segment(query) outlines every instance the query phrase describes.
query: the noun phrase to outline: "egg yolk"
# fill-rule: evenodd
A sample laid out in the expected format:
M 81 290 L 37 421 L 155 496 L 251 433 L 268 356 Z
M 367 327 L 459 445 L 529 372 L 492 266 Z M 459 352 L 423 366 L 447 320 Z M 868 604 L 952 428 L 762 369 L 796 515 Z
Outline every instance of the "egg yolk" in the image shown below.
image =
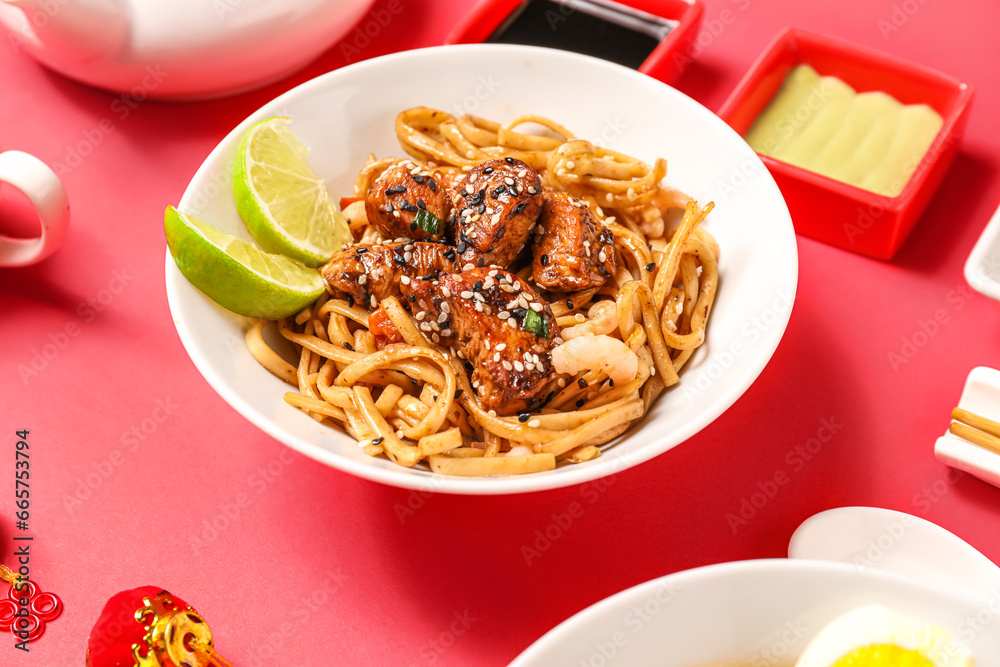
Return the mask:
M 904 649 L 889 645 L 870 645 L 852 651 L 835 662 L 831 667 L 934 667 L 932 662 L 916 651 Z

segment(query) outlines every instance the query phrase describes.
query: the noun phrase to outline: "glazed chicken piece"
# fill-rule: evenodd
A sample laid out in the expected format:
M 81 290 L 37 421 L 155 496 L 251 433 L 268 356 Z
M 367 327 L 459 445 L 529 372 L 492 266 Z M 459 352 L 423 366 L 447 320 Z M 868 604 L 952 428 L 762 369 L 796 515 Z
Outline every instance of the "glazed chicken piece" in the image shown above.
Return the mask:
M 461 264 L 472 264 L 479 267 L 494 265 L 507 267 L 522 249 L 535 225 L 543 203 L 541 181 L 537 172 L 521 161 L 508 157 L 484 162 L 471 169 L 453 196 L 453 232 Z
M 575 292 L 601 286 L 610 277 L 616 273 L 614 236 L 594 215 L 584 202 L 564 193 L 546 190 L 545 201 L 539 220 L 534 248 L 532 268 L 534 283 L 548 290 L 562 292 Z
M 412 160 L 402 160 L 387 168 L 371 185 L 365 199 L 365 210 L 369 223 L 385 238 L 408 238 L 418 240 L 440 240 L 445 234 L 445 221 L 449 218 L 451 210 L 451 198 L 442 183 L 442 175 L 435 171 L 428 171 Z
M 559 330 L 549 305 L 523 281 L 502 269 L 476 268 L 459 274 L 441 274 L 437 280 L 415 280 L 402 287 L 407 303 L 423 331 L 434 341 L 450 346 L 471 364 L 473 386 L 484 408 L 500 415 L 512 415 L 539 408 L 545 403 L 550 384 L 555 378 L 550 352 Z
M 331 292 L 338 296 L 343 296 L 364 307 L 374 307 L 387 296 L 400 294 L 400 285 L 404 278 L 412 280 L 422 276 L 433 277 L 439 273 L 457 270 L 455 248 L 437 243 L 404 241 L 392 243 L 347 245 L 338 250 L 320 270 Z

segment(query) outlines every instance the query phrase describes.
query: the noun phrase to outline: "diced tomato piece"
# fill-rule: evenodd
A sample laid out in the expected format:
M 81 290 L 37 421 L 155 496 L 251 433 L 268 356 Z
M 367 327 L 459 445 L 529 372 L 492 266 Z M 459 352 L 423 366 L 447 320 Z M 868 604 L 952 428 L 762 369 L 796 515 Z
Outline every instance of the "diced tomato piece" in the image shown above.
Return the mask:
M 373 335 L 377 349 L 381 349 L 390 344 L 403 342 L 403 338 L 398 329 L 392 322 L 385 310 L 380 307 L 375 311 L 369 315 L 369 332 Z
M 359 197 L 345 197 L 340 199 L 340 206 L 341 212 L 350 205 L 359 201 L 363 201 L 363 198 Z

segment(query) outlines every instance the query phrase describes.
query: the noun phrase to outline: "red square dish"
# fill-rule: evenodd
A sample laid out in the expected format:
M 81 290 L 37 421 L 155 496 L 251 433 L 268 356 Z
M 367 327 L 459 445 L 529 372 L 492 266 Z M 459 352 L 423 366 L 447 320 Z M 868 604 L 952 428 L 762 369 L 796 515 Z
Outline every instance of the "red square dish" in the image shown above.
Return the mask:
M 702 0 L 616 0 L 611 3 L 634 9 L 676 24 L 669 32 L 653 49 L 638 68 L 638 71 L 669 84 L 675 83 L 692 59 L 691 52 L 704 11 Z M 461 44 L 486 42 L 527 0 L 485 0 L 474 7 L 446 38 L 445 44 Z M 566 3 L 566 10 L 549 10 L 549 13 L 571 12 L 577 11 L 571 3 Z M 550 22 L 552 30 L 558 29 L 559 16 L 554 16 Z
M 760 155 L 785 197 L 797 233 L 852 251 L 880 259 L 891 259 L 910 233 L 955 158 L 973 96 L 971 87 L 953 78 L 922 66 L 840 40 L 788 27 L 769 46 L 754 64 L 719 111 L 719 115 L 741 135 L 745 135 L 754 121 L 776 94 L 790 71 L 798 64 L 811 65 L 819 74 L 838 78 L 859 92 L 882 91 L 904 104 L 926 104 L 942 117 L 943 125 L 898 196 L 891 197 L 857 187 L 764 155 Z

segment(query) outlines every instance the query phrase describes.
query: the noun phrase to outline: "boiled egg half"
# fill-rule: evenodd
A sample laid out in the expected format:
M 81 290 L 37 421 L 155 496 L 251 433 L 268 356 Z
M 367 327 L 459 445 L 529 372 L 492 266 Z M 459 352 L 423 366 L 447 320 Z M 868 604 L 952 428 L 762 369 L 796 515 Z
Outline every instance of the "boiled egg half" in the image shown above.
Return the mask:
M 974 661 L 968 648 L 950 632 L 944 628 L 905 616 L 880 605 L 872 605 L 856 609 L 837 618 L 828 625 L 813 639 L 797 662 L 795 667 L 972 667 Z

